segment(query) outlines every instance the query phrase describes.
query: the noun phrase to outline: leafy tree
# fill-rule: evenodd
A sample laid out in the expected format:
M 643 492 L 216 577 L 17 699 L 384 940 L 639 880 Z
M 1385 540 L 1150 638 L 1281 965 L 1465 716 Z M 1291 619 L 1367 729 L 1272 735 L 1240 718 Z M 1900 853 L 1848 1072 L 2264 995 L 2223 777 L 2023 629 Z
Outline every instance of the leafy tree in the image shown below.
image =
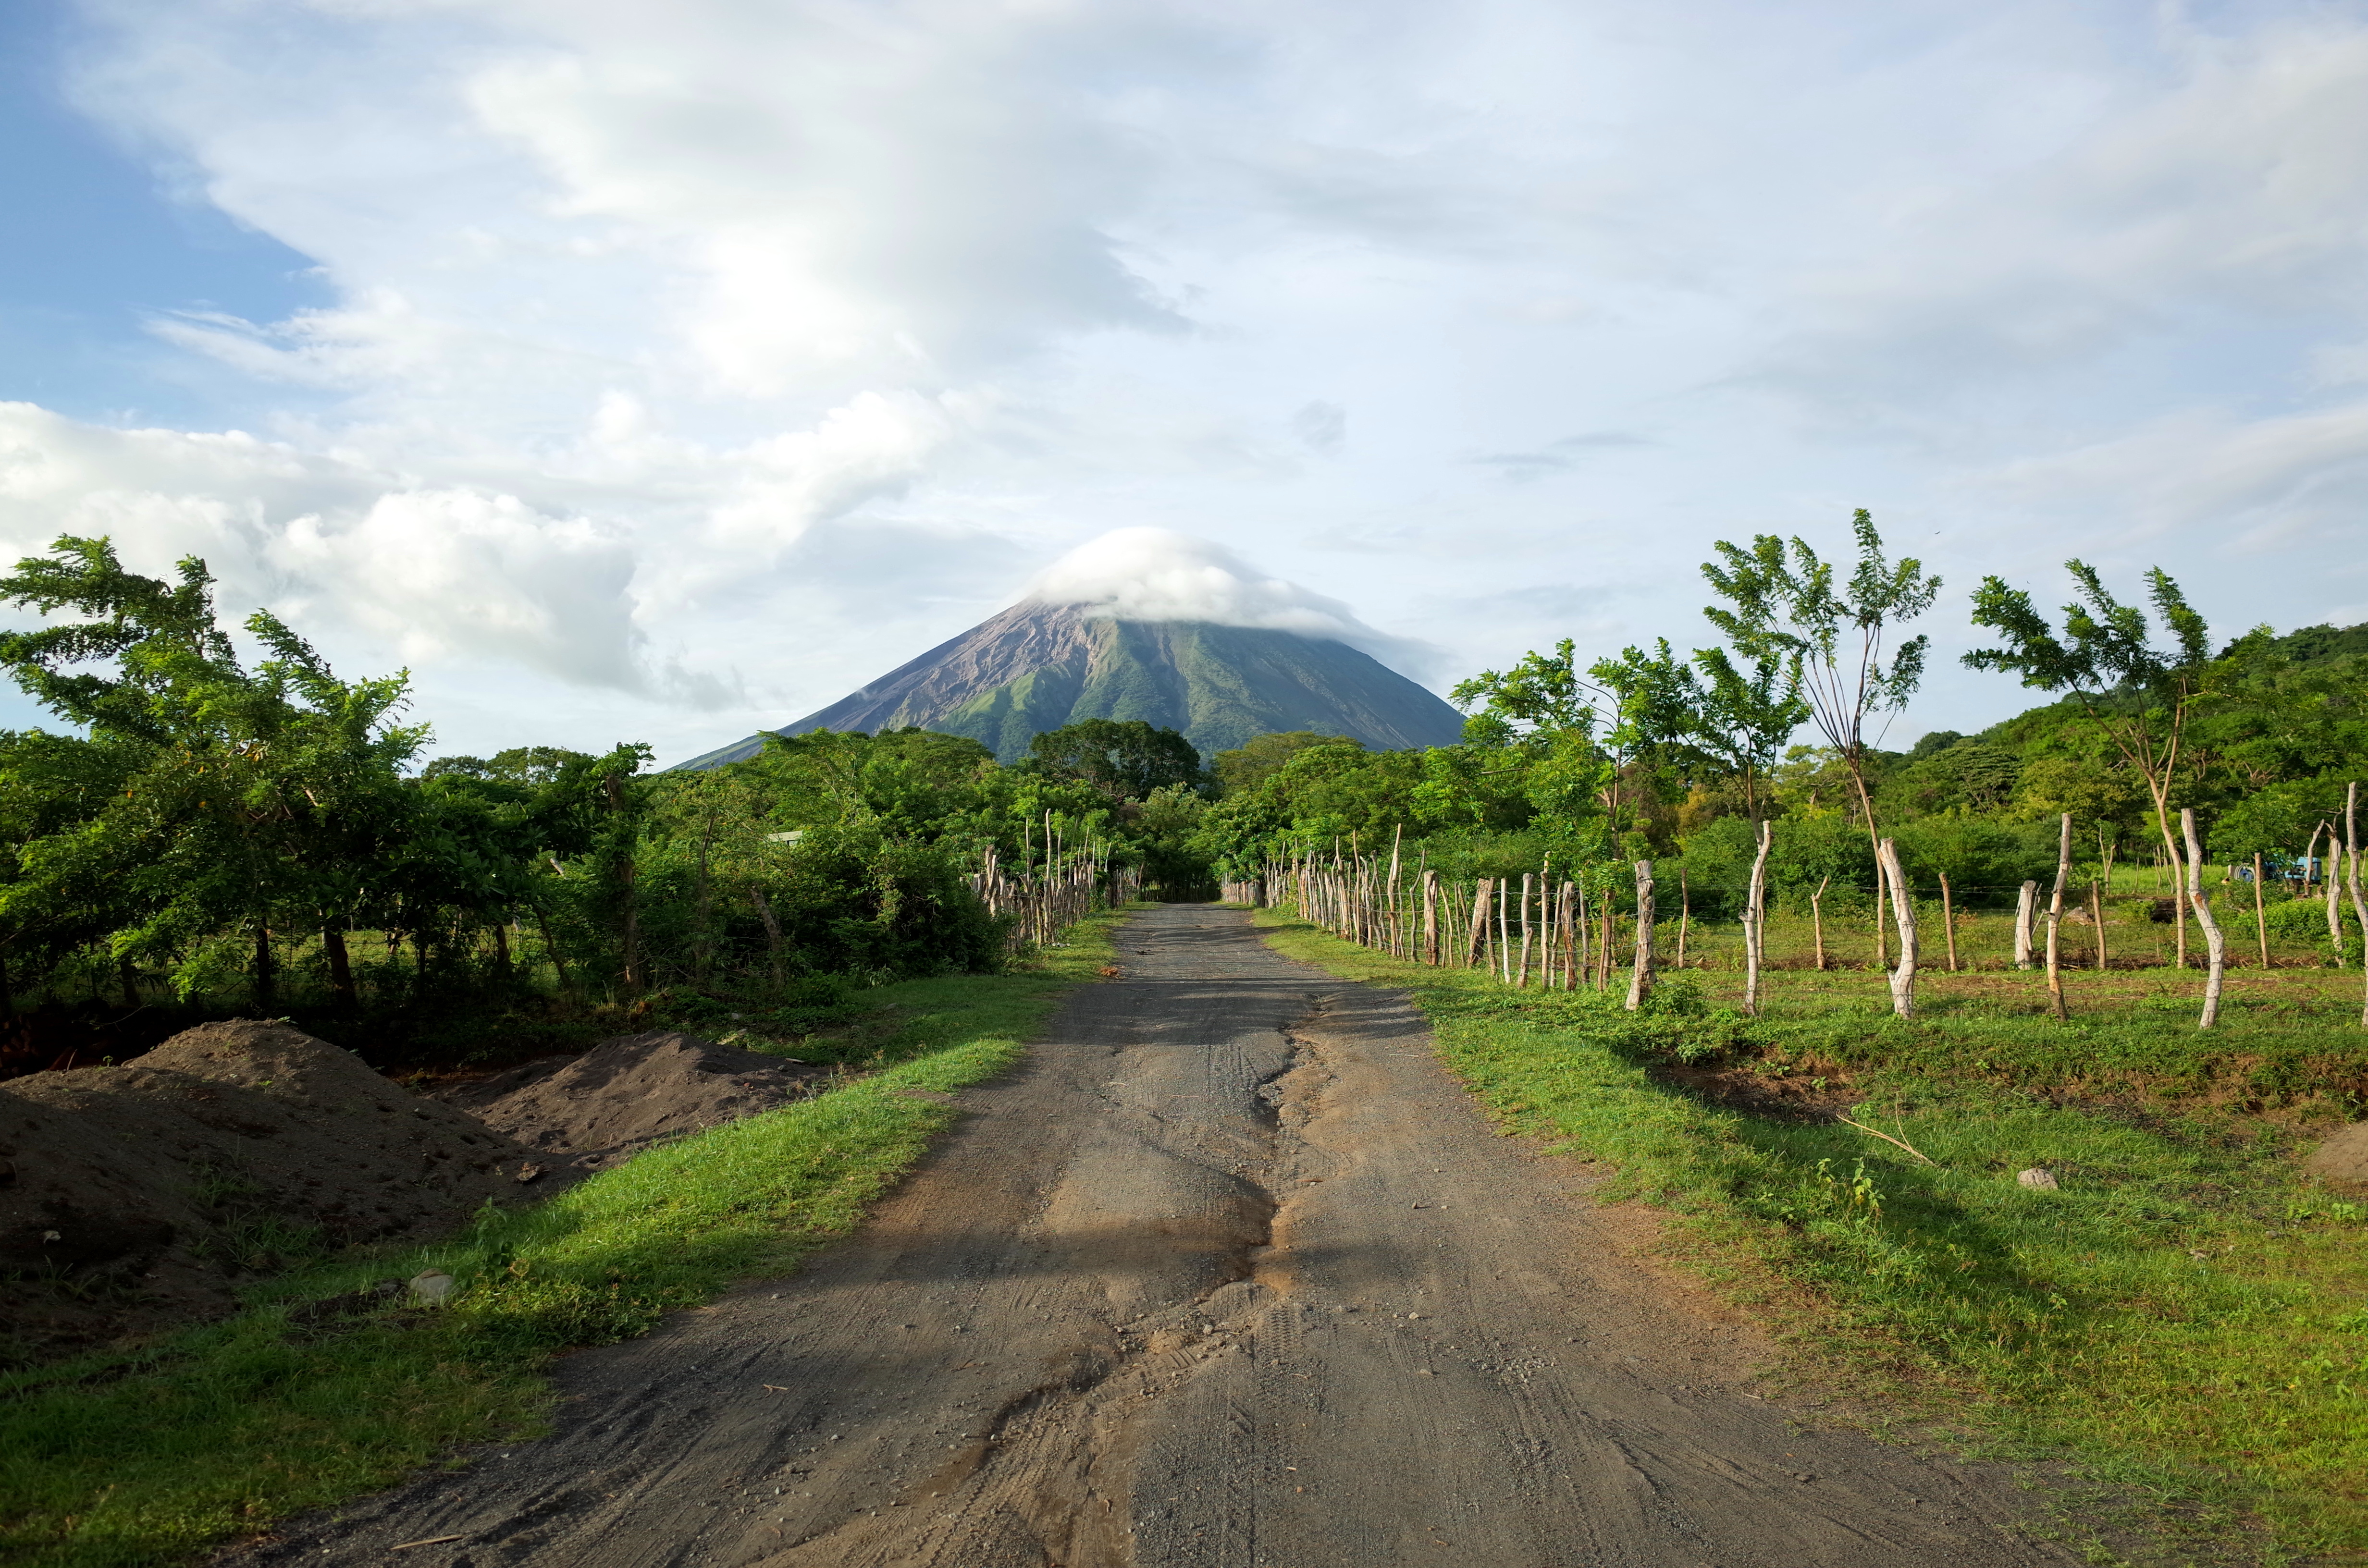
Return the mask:
M 2030 594 L 1987 576 L 1974 596 L 1974 623 L 2001 634 L 2001 646 L 1969 652 L 1963 660 L 1971 668 L 2017 673 L 2026 687 L 2069 695 L 2125 765 L 2145 781 L 2168 862 L 2175 867 L 2184 861 L 2170 816 L 2187 733 L 2194 713 L 2213 694 L 2213 664 L 2206 624 L 2169 575 L 2157 568 L 2148 572 L 2149 597 L 2173 639 L 2169 649 L 2156 650 L 2144 610 L 2114 600 L 2093 568 L 2076 559 L 2066 563 L 2077 585 L 2077 602 L 2065 607 L 2061 636 L 2034 608 Z
M 1361 747 L 1361 741 L 1309 731 L 1265 733 L 1252 738 L 1240 747 L 1217 753 L 1211 760 L 1210 770 L 1222 794 L 1233 795 L 1250 790 L 1285 765 L 1297 753 L 1313 746 L 1338 744 L 1344 740 Z
M 1199 789 L 1204 782 L 1200 754 L 1181 733 L 1169 728 L 1156 728 L 1144 722 L 1089 719 L 1034 736 L 1027 763 L 1046 776 L 1087 783 L 1114 801 L 1143 801 L 1157 790 L 1178 785 Z
M 1521 791 L 1538 812 L 1569 829 L 1592 813 L 1590 801 L 1600 801 L 1612 832 L 1620 831 L 1623 803 L 1621 756 L 1596 739 L 1597 706 L 1607 695 L 1578 674 L 1574 642 L 1565 638 L 1551 654 L 1531 652 L 1506 672 L 1486 671 L 1456 685 L 1450 697 L 1460 707 L 1483 706 L 1465 722 L 1465 747 L 1486 773 L 1518 778 Z M 1611 740 L 1641 740 L 1642 729 L 1615 727 Z
M 1902 641 L 1885 662 L 1885 637 L 1930 608 L 1941 585 L 1913 558 L 1889 562 L 1870 512 L 1860 508 L 1851 521 L 1859 556 L 1848 583 L 1837 587 L 1835 563 L 1825 561 L 1799 537 L 1756 536 L 1748 551 L 1722 540 L 1713 548 L 1725 564 L 1704 563 L 1703 575 L 1728 604 L 1702 612 L 1747 657 L 1760 662 L 1763 679 L 1791 667 L 1811 720 L 1849 771 L 1871 837 L 1875 834 L 1875 816 L 1868 776 L 1866 727 L 1871 717 L 1902 710 L 1919 685 L 1930 641 L 1922 634 Z
M 370 890 L 353 869 L 403 830 L 409 806 L 400 770 L 426 743 L 427 728 L 393 722 L 406 698 L 404 676 L 341 683 L 309 645 L 267 611 L 245 623 L 270 656 L 249 671 L 215 621 L 211 578 L 200 560 L 184 559 L 176 585 L 126 572 L 108 540 L 66 537 L 0 582 L 0 599 L 50 615 L 67 609 L 85 619 L 0 636 L 0 665 L 51 711 L 88 731 L 87 740 L 47 742 L 50 756 L 76 755 L 82 778 L 109 777 L 108 799 L 88 801 L 74 821 L 20 846 L 17 879 L 0 897 L 0 918 L 58 941 L 105 932 L 117 955 L 170 961 L 185 994 L 222 969 L 222 934 L 242 930 L 252 943 L 257 1000 L 268 1003 L 275 983 L 271 930 L 290 917 L 324 933 L 341 994 L 352 995 L 340 959 L 346 919 Z

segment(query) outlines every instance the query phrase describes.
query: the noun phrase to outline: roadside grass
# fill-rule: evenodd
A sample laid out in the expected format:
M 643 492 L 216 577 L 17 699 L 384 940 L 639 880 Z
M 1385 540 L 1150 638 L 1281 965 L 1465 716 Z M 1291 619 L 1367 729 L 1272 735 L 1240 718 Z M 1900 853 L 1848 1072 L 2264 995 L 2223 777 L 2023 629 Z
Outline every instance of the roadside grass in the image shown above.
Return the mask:
M 904 1022 L 868 1053 L 880 1070 L 812 1100 L 658 1147 L 528 1210 L 489 1210 L 462 1233 L 435 1245 L 355 1255 L 256 1287 L 241 1316 L 147 1344 L 0 1377 L 0 1560 L 46 1568 L 116 1568 L 176 1562 L 293 1514 L 386 1487 L 461 1443 L 529 1437 L 542 1429 L 551 1396 L 544 1371 L 554 1353 L 644 1334 L 669 1312 L 701 1304 L 740 1278 L 789 1271 L 805 1252 L 848 1232 L 957 1115 L 929 1095 L 981 1082 L 1012 1063 L 1057 1001 L 1110 960 L 1120 912 L 1094 916 L 1027 967 L 1001 975 L 928 979 L 879 987 L 866 997 Z M 312 1324 L 290 1320 L 289 1309 L 428 1268 L 451 1273 L 457 1289 L 443 1307 L 383 1310 Z
M 2025 1455 L 2065 1454 L 2142 1500 L 2164 1546 L 2285 1560 L 2368 1561 L 2368 1204 L 2313 1189 L 2294 1174 L 2303 1125 L 2351 1114 L 2367 1047 L 2353 1014 L 2203 1035 L 2167 1016 L 2088 1017 L 2067 1028 L 2008 1008 L 1902 1025 L 1859 999 L 1774 976 L 1768 1023 L 1709 1006 L 1694 976 L 1669 977 L 1664 1011 L 1629 1016 L 1615 994 L 1519 992 L 1469 971 L 1426 969 L 1354 946 L 1277 911 L 1256 915 L 1277 949 L 1347 977 L 1405 988 L 1431 1020 L 1446 1062 L 1511 1130 L 1541 1133 L 1619 1167 L 1613 1193 L 1672 1211 L 1674 1250 L 1736 1298 L 1760 1304 L 1827 1382 L 1870 1415 L 1933 1419 Z M 1713 1103 L 1671 1081 L 1691 1069 L 1748 1078 L 1825 1072 L 1854 1117 L 1929 1155 L 1931 1166 L 1861 1131 L 1821 1117 L 1766 1115 Z M 2321 1064 L 2281 1096 L 2208 1096 L 2233 1046 L 2240 1056 Z M 2022 1188 L 2016 1174 L 2035 1165 L 2056 1174 L 2059 1191 Z

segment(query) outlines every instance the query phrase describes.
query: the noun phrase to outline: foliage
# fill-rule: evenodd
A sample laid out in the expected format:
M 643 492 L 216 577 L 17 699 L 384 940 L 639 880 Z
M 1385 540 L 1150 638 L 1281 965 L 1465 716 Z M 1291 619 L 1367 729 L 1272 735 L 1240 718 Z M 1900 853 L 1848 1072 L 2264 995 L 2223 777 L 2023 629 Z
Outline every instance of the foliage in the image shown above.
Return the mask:
M 1037 734 L 1030 743 L 1028 764 L 1046 776 L 1087 784 L 1116 801 L 1143 799 L 1160 790 L 1176 786 L 1199 788 L 1204 781 L 1199 753 L 1182 734 L 1170 728 L 1156 728 L 1144 722 L 1088 719 Z

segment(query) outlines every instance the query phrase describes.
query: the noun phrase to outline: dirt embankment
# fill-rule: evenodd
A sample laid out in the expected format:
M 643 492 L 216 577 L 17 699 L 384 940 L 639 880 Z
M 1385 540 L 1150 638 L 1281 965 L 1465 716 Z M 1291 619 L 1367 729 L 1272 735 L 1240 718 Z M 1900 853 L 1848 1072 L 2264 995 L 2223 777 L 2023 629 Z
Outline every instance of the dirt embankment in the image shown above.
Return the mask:
M 238 1020 L 191 1028 L 124 1065 L 36 1073 L 0 1084 L 0 1362 L 52 1356 L 228 1312 L 240 1280 L 343 1245 L 421 1241 L 456 1228 L 486 1201 L 523 1203 L 656 1142 L 803 1097 L 819 1074 L 803 1065 L 668 1033 L 611 1040 L 581 1058 L 550 1060 L 426 1097 L 376 1074 L 351 1053 L 280 1023 Z
M 812 1094 L 821 1072 L 789 1059 L 749 1051 L 679 1033 L 656 1031 L 609 1040 L 580 1056 L 545 1057 L 483 1080 L 436 1091 L 436 1097 L 481 1119 L 486 1126 L 576 1170 L 603 1169 L 656 1143 L 780 1107 Z

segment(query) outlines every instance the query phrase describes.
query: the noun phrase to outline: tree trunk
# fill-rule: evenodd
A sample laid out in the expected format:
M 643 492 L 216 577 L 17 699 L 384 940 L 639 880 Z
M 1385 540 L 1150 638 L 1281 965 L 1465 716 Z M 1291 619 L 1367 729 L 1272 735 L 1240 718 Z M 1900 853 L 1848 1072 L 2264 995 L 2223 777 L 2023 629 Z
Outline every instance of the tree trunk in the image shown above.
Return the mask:
M 2368 933 L 2368 895 L 2363 895 L 2357 835 L 2357 808 L 2359 786 L 2355 780 L 2348 786 L 2346 814 L 2346 845 L 2349 866 L 2348 885 L 2354 914 L 2364 933 Z M 2362 1027 L 2368 1029 L 2368 961 L 2364 961 Z
M 776 988 L 784 983 L 783 937 L 778 919 L 761 889 L 751 887 L 749 891 L 750 899 L 766 933 L 768 953 L 768 971 Z
M 2034 881 L 2026 881 L 2021 886 L 2015 920 L 2013 962 L 2018 971 L 2029 971 L 2032 966 L 2033 931 L 2035 924 L 2038 883 Z
M 1680 920 L 1675 961 L 1675 966 L 1681 971 L 1685 968 L 1690 922 L 1690 893 L 1686 873 L 1681 867 L 1680 879 Z
M 2102 904 L 2101 882 L 2092 880 L 2089 899 L 2095 946 L 2095 968 L 2101 973 L 2109 969 L 2109 958 Z
M 1743 1011 L 1748 1016 L 1758 1017 L 1759 1010 L 1760 976 L 1764 957 L 1765 915 L 1765 869 L 1770 848 L 1773 824 L 1761 822 L 1759 844 L 1748 884 L 1745 915 L 1746 983 Z
M 2060 1021 L 2068 1017 L 2060 972 L 2060 932 L 2065 894 L 2070 866 L 2071 818 L 2070 813 L 2062 813 L 2059 858 L 2049 906 L 2046 945 L 2046 975 L 2055 1015 Z
M 1959 963 L 1954 929 L 1952 894 L 1949 880 L 1944 871 L 1939 874 L 1941 897 L 1948 971 L 1952 973 L 1959 972 Z
M 1638 1010 L 1649 1000 L 1653 987 L 1654 882 L 1650 860 L 1634 861 L 1637 907 L 1631 983 L 1626 1000 L 1626 1010 Z
M 1510 982 L 1511 959 L 1507 901 L 1509 879 L 1501 879 L 1497 881 L 1496 901 L 1496 936 L 1497 944 L 1495 968 L 1501 981 Z
M 2322 887 L 2325 898 L 2326 916 L 2336 968 L 2344 966 L 2346 940 L 2341 930 L 2338 892 L 2344 853 L 2337 845 L 2333 825 L 2328 824 L 2328 850 L 2320 866 Z
M 1894 839 L 1884 839 L 1879 846 L 1880 863 L 1888 884 L 1900 943 L 1900 957 L 1889 979 L 1895 1015 L 1905 1019 L 1913 1016 L 1915 1002 L 1915 979 L 1918 957 L 1918 937 L 1912 895 Z
M 547 913 L 539 905 L 533 907 L 539 929 L 553 968 L 556 980 L 563 992 L 569 990 L 569 979 L 560 949 L 553 937 L 548 923 Z
M 508 920 L 506 911 L 503 918 L 496 921 L 493 928 L 495 939 L 497 972 L 507 980 L 511 974 L 511 959 L 507 933 Z
M 358 1009 L 358 994 L 351 970 L 349 956 L 342 926 L 333 923 L 324 926 L 323 933 L 324 950 L 328 961 L 333 1004 L 339 1011 L 350 1012 Z
M 2181 810 L 2180 821 L 2187 849 L 2187 892 L 2198 923 L 2204 935 L 2207 952 L 2207 975 L 2203 1010 L 2199 1021 L 2199 1028 L 2210 1028 L 2215 1025 L 2224 982 L 2226 952 L 2224 936 L 2211 910 L 2202 883 L 2203 850 L 2198 835 L 2192 808 Z
M 1575 881 L 1566 880 L 1561 887 L 1559 921 L 1562 960 L 1562 989 L 1567 992 L 1576 990 L 1579 960 L 1580 934 L 1583 928 L 1583 908 Z
M 256 930 L 254 969 L 255 995 L 258 1010 L 268 1015 L 276 1002 L 276 966 L 268 926 L 258 922 Z
M 1831 881 L 1829 876 L 1822 879 L 1818 889 L 1812 898 L 1815 968 L 1821 972 L 1827 969 L 1826 952 L 1823 944 L 1821 903 Z
M 2258 945 L 2261 968 L 2266 971 L 2271 968 L 2271 956 L 2267 938 L 2264 887 L 2265 863 L 2263 855 L 2257 851 L 2254 857 L 2254 885 Z
M 1528 984 L 1532 947 L 1531 905 L 1534 893 L 1534 874 L 1526 872 L 1522 876 L 1520 944 L 1517 987 L 1526 989 Z
M 1477 880 L 1470 923 L 1466 935 L 1464 968 L 1475 968 L 1479 966 L 1486 939 L 1491 882 L 1489 879 L 1482 878 Z

